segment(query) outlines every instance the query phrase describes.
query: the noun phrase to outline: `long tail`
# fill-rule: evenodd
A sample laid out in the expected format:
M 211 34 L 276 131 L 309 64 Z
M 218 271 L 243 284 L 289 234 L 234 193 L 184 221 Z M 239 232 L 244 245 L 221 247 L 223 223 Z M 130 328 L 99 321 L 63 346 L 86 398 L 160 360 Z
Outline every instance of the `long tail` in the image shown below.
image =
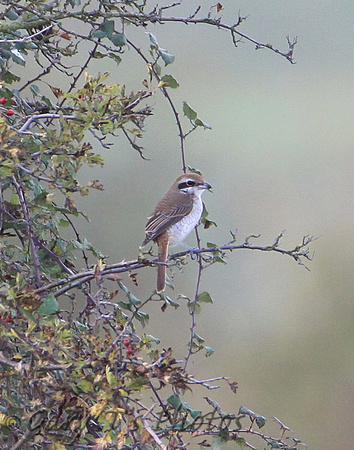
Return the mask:
M 167 259 L 168 254 L 168 250 L 169 238 L 166 231 L 158 236 L 156 240 L 158 247 L 158 263 L 165 263 Z M 157 270 L 157 292 L 159 293 L 165 290 L 166 265 L 162 264 L 159 264 Z

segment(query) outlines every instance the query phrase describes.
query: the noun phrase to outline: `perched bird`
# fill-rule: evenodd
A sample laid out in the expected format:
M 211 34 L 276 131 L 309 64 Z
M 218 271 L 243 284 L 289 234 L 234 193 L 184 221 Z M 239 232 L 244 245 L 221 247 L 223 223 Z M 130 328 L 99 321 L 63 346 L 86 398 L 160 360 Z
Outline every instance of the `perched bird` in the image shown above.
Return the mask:
M 205 182 L 201 175 L 194 173 L 185 173 L 177 178 L 169 189 L 157 204 L 153 213 L 149 217 L 145 229 L 146 236 L 142 246 L 143 247 L 151 240 L 157 243 L 158 249 L 158 264 L 157 283 L 157 293 L 162 292 L 165 288 L 165 280 L 166 268 L 165 264 L 168 254 L 168 248 L 179 244 L 186 245 L 182 242 L 192 230 L 199 224 L 204 208 L 201 197 L 204 191 L 212 188 L 209 184 Z

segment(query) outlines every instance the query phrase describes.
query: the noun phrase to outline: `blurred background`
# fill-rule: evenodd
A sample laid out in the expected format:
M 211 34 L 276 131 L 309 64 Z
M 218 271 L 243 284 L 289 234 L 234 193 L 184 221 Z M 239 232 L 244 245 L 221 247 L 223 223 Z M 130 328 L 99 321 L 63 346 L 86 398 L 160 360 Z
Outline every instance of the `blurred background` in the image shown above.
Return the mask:
M 283 50 L 287 49 L 286 35 L 298 36 L 294 64 L 266 49 L 257 50 L 245 40 L 235 49 L 228 33 L 205 25 L 196 26 L 175 24 L 149 26 L 146 30 L 127 27 L 126 35 L 146 52 L 150 44 L 145 31 L 154 32 L 160 45 L 176 57 L 175 63 L 162 70 L 179 80 L 180 89 L 169 91 L 178 109 L 182 113 L 182 102 L 186 100 L 213 129 L 195 131 L 186 141 L 188 164 L 202 171 L 213 188 L 213 193 L 204 193 L 204 199 L 211 219 L 217 221 L 218 227 L 200 231 L 202 242 L 210 241 L 221 245 L 231 239 L 230 230 L 236 230 L 239 244 L 252 233 L 261 235 L 256 244 L 270 245 L 282 230 L 287 230 L 279 246 L 289 249 L 300 243 L 304 234 L 321 237 L 310 246 L 315 255 L 308 271 L 290 258 L 276 254 L 239 250 L 227 255 L 228 265 L 216 264 L 204 272 L 200 290 L 211 293 L 214 303 L 205 305 L 197 319 L 197 331 L 216 352 L 207 360 L 201 353 L 195 357 L 188 370 L 198 378 L 226 375 L 240 384 L 237 394 L 231 396 L 228 387 L 204 394 L 218 401 L 225 412 L 237 412 L 241 404 L 269 418 L 277 416 L 311 449 L 353 449 L 353 336 L 354 164 L 354 10 L 352 0 L 311 2 L 275 0 L 266 2 L 237 0 L 223 2 L 222 21 L 230 24 L 236 22 L 238 13 L 249 18 L 238 29 L 255 39 Z M 89 240 L 109 256 L 108 263 L 135 258 L 144 236 L 146 217 L 154 208 L 157 201 L 181 171 L 179 141 L 173 115 L 161 93 L 153 97 L 154 115 L 148 122 L 143 141 L 146 162 L 130 148 L 123 136 L 117 138 L 111 150 L 104 151 L 105 167 L 82 171 L 82 181 L 97 178 L 105 185 L 105 192 L 93 192 L 78 202 L 91 219 L 91 224 L 80 223 Z M 177 311 L 170 308 L 163 314 L 158 304 L 150 306 L 151 321 L 144 331 L 162 339 L 161 347 L 173 347 L 177 357 L 184 358 L 189 337 L 190 318 L 183 302 Z M 97 70 L 112 72 L 112 81 L 124 83 L 128 91 L 142 88 L 141 82 L 147 75 L 146 67 L 131 47 L 118 67 L 100 60 Z M 174 273 L 175 290 L 166 293 L 174 299 L 181 293 L 193 297 L 197 264 L 190 262 L 182 273 Z M 141 300 L 154 288 L 155 271 L 147 269 L 138 273 L 139 288 L 134 287 L 127 277 L 123 280 Z M 192 0 L 170 11 L 173 16 L 190 15 L 198 3 Z M 189 395 L 188 400 L 194 409 L 200 407 L 197 396 Z M 191 234 L 186 242 L 193 247 L 195 238 Z M 183 124 L 188 130 L 188 121 L 183 117 Z

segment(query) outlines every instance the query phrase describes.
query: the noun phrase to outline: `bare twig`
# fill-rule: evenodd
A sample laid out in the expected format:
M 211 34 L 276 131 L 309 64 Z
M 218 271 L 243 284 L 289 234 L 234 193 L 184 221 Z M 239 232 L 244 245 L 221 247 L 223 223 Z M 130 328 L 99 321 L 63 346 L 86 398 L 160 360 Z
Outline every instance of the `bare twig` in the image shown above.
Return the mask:
M 31 40 L 35 37 L 40 36 L 38 35 L 44 34 L 48 31 L 54 26 L 52 24 L 42 29 L 31 35 L 23 37 L 23 38 L 14 39 L 8 40 L 10 39 L 4 39 L 0 40 L 0 44 L 7 43 L 7 44 L 12 43 L 22 43 Z
M 156 14 L 155 16 L 150 14 L 151 15 L 145 15 L 144 19 L 152 23 L 156 22 L 163 23 L 173 22 L 187 24 L 204 24 L 208 25 L 229 31 L 234 45 L 236 46 L 242 39 L 251 43 L 254 44 L 256 49 L 260 49 L 263 48 L 268 49 L 277 54 L 287 59 L 290 63 L 294 64 L 296 62 L 293 60 L 294 48 L 297 42 L 297 38 L 296 37 L 291 41 L 288 35 L 287 39 L 288 47 L 288 52 L 281 51 L 274 47 L 272 44 L 260 42 L 244 33 L 240 32 L 237 28 L 246 18 L 239 15 L 237 20 L 234 24 L 230 25 L 221 22 L 220 18 L 215 18 L 207 17 L 197 18 L 195 13 L 188 17 L 169 17 Z M 121 17 L 128 18 L 133 18 L 137 15 L 133 13 L 120 14 Z
M 187 172 L 187 167 L 185 151 L 185 147 L 184 140 L 185 142 L 185 137 L 181 122 L 179 118 L 179 114 L 172 100 L 172 99 L 167 90 L 164 86 L 159 87 L 167 100 L 170 106 L 176 122 L 180 144 L 182 164 L 182 168 L 183 172 Z M 149 60 L 143 53 L 140 48 L 135 45 L 131 40 L 127 40 L 128 44 L 135 50 L 148 66 L 151 70 L 156 80 L 159 82 L 162 80 L 160 76 L 154 67 L 154 66 Z
M 225 380 L 227 381 L 230 379 L 227 377 L 217 377 L 212 379 L 204 380 L 197 380 L 190 376 L 186 379 L 187 384 L 196 385 L 201 385 L 205 387 L 210 390 L 218 389 L 221 387 L 217 385 L 211 385 L 210 383 L 217 381 Z
M 231 251 L 244 249 L 249 250 L 255 250 L 265 252 L 273 252 L 289 256 L 295 260 L 299 265 L 303 265 L 308 270 L 310 269 L 304 264 L 303 259 L 311 261 L 312 257 L 309 252 L 308 245 L 318 238 L 308 236 L 304 236 L 301 243 L 294 248 L 289 250 L 283 249 L 273 244 L 267 246 L 253 245 L 249 243 L 250 237 L 247 237 L 242 244 L 227 244 L 219 247 L 207 248 L 194 248 L 192 253 L 197 255 L 208 254 L 218 254 L 222 251 Z M 64 279 L 58 280 L 36 289 L 34 293 L 40 293 L 61 288 L 53 294 L 57 297 L 67 292 L 76 287 L 93 279 L 96 275 L 95 267 L 91 269 L 84 271 L 68 277 Z M 151 266 L 156 266 L 158 263 L 157 259 L 148 260 L 139 258 L 134 260 L 109 265 L 105 265 L 103 269 L 99 274 L 103 277 L 115 273 L 124 273 L 133 270 L 137 270 Z M 190 250 L 179 252 L 169 256 L 169 261 L 177 261 L 186 256 L 192 254 Z M 260 235 L 250 235 L 254 238 L 258 238 Z M 173 262 L 169 265 L 177 264 Z M 197 287 L 199 290 L 199 283 Z
M 19 88 L 19 92 L 23 91 L 24 90 L 30 85 L 34 82 L 38 80 L 47 74 L 50 73 L 51 69 L 53 66 L 53 64 L 51 62 L 47 67 L 43 69 L 43 71 L 30 80 L 27 81 L 24 85 Z
M 167 446 L 163 444 L 163 443 L 159 437 L 151 427 L 148 422 L 144 417 L 138 416 L 140 415 L 136 412 L 134 413 L 135 417 L 143 422 L 144 426 L 144 428 L 149 434 L 152 438 L 157 444 L 161 450 L 167 450 Z
M 93 57 L 98 47 L 99 43 L 100 42 L 96 42 L 93 48 L 89 53 L 89 55 L 76 76 L 74 76 L 69 88 L 67 92 L 67 94 L 71 92 L 75 87 L 77 83 L 77 82 L 83 73 L 84 73 Z M 64 97 L 60 103 L 59 102 L 58 108 L 62 108 L 64 104 L 68 97 Z
M 184 367 L 184 371 L 186 371 L 190 358 L 193 353 L 193 348 L 194 336 L 196 324 L 196 314 L 198 303 L 198 299 L 201 279 L 203 267 L 202 254 L 199 253 L 197 257 L 198 259 L 198 270 L 195 291 L 194 298 L 191 309 L 189 311 L 191 317 L 190 338 L 187 355 L 185 359 Z M 200 240 L 197 227 L 195 230 L 197 243 L 197 248 L 200 249 Z
M 58 119 L 62 117 L 66 119 L 67 120 L 72 120 L 76 119 L 76 117 L 72 115 L 65 115 L 49 113 L 47 114 L 35 114 L 31 116 L 27 119 L 25 123 L 18 131 L 20 133 L 24 133 L 34 121 L 45 119 Z
M 12 180 L 16 190 L 22 210 L 24 218 L 26 222 L 26 233 L 30 243 L 35 273 L 37 287 L 42 285 L 41 274 L 41 268 L 38 255 L 37 248 L 35 241 L 35 236 L 32 232 L 30 215 L 28 209 L 28 208 L 23 189 L 15 175 L 13 175 Z

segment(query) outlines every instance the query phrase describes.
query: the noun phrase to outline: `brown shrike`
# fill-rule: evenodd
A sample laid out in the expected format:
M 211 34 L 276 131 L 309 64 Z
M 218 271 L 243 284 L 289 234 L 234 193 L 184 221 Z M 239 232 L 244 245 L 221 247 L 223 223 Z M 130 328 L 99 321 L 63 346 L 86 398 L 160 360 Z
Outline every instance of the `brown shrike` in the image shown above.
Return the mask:
M 155 210 L 148 218 L 145 230 L 146 236 L 144 241 L 142 247 L 152 240 L 157 243 L 158 249 L 158 264 L 157 283 L 157 293 L 164 291 L 165 287 L 166 262 L 168 254 L 168 248 L 179 244 L 186 245 L 182 242 L 192 230 L 199 224 L 204 208 L 201 197 L 204 191 L 211 188 L 209 184 L 205 182 L 202 176 L 195 173 L 185 173 L 177 178 L 170 188 L 157 204 Z

